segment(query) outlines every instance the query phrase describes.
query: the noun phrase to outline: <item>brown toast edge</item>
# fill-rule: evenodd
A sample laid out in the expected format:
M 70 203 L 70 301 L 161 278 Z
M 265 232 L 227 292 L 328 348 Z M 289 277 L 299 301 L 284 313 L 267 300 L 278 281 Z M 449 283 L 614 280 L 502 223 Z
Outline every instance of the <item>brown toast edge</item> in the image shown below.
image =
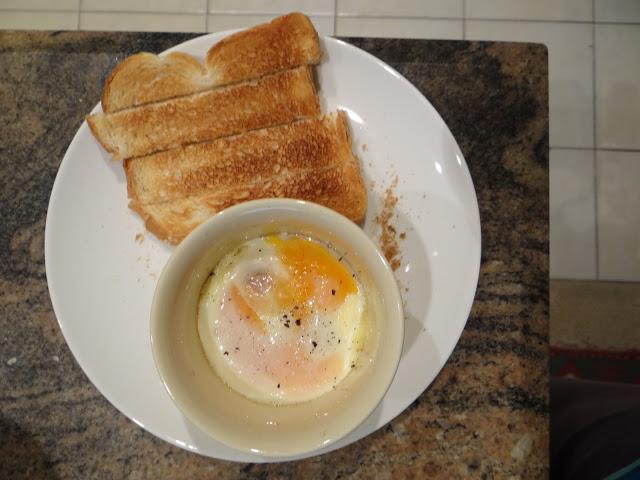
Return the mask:
M 127 182 L 127 194 L 128 198 L 132 201 L 138 202 L 139 200 L 135 192 L 136 181 L 130 173 L 131 165 L 131 161 L 135 160 L 135 156 L 134 158 L 128 158 L 123 161 L 123 167 L 125 174 Z
M 97 139 L 101 146 L 112 156 L 114 160 L 122 160 L 121 155 L 120 157 L 119 152 L 110 145 L 106 143 L 106 140 L 101 134 L 95 123 L 94 118 L 96 114 L 91 114 L 93 115 L 88 115 L 85 119 L 93 136 Z
M 368 194 L 364 184 L 364 180 L 362 170 L 362 166 L 359 158 L 353 151 L 352 139 L 349 122 L 347 120 L 347 115 L 344 110 L 338 109 L 337 112 L 337 122 L 339 125 L 339 131 L 343 133 L 345 136 L 344 140 L 350 151 L 351 155 L 350 161 L 348 161 L 344 168 L 348 173 L 352 174 L 354 178 L 353 185 L 359 192 L 354 192 L 354 194 L 362 197 L 363 201 L 361 211 L 357 219 L 353 219 L 354 222 L 359 223 L 363 221 L 366 215 L 368 204 Z
M 200 95 L 238 88 L 243 85 L 264 88 L 259 84 L 275 77 L 289 75 L 296 84 L 301 84 L 306 95 L 290 97 L 299 103 L 302 109 L 308 109 L 309 112 L 292 113 L 292 117 L 286 124 L 299 119 L 316 117 L 321 114 L 320 102 L 313 74 L 313 66 L 304 65 L 278 72 L 244 82 L 217 87 L 205 91 L 192 93 L 192 94 L 149 103 L 117 111 L 112 113 L 98 113 L 87 116 L 86 119 L 93 135 L 105 149 L 116 160 L 121 160 L 125 158 L 143 156 L 174 148 L 174 146 L 163 146 L 158 150 L 144 150 L 140 146 L 131 147 L 127 142 L 129 133 L 123 134 L 125 141 L 116 137 L 115 142 L 107 125 L 101 125 L 98 119 L 106 123 L 108 118 L 115 118 L 124 112 L 143 111 L 143 109 L 183 100 Z M 225 133 L 216 137 L 190 143 L 200 143 L 204 141 L 209 141 L 228 136 L 279 125 L 278 124 L 255 127 L 249 127 L 246 131 L 231 133 Z
M 311 87 L 314 100 L 316 113 L 314 114 L 317 116 L 321 116 L 322 114 L 318 92 L 318 89 L 316 85 L 313 66 L 309 65 L 305 65 L 307 66 L 295 67 L 290 70 L 294 70 L 298 68 L 305 68 L 305 75 L 307 78 Z
M 105 82 L 101 96 L 101 100 L 102 108 L 105 113 L 111 113 L 111 106 L 109 100 L 110 92 L 113 80 L 122 70 L 128 68 L 129 64 L 135 61 L 139 56 L 146 55 L 155 55 L 148 52 L 139 52 L 135 54 L 128 57 L 124 60 L 116 65 L 110 73 L 105 81 Z
M 144 222 L 145 228 L 156 236 L 159 240 L 168 242 L 174 245 L 178 244 L 183 239 L 171 235 L 163 225 L 155 220 L 150 214 L 148 214 L 144 207 L 134 200 L 131 200 L 128 205 L 130 209 L 140 216 Z
M 236 32 L 220 40 L 211 46 L 207 51 L 204 57 L 204 65 L 207 70 L 211 68 L 210 63 L 211 62 L 210 58 L 216 50 L 235 40 L 238 37 L 243 35 L 248 30 L 267 29 L 275 22 L 279 22 L 288 17 L 299 17 L 307 26 L 313 34 L 315 42 L 316 57 L 310 65 L 316 65 L 320 63 L 324 55 L 319 40 L 319 35 L 315 27 L 307 15 L 301 12 L 291 12 L 287 14 L 279 16 L 268 22 L 256 25 L 250 28 Z
M 159 57 L 159 55 L 148 52 L 139 52 L 128 57 L 119 63 L 111 70 L 104 83 L 100 99 L 103 111 L 106 113 L 114 113 L 110 101 L 111 90 L 114 79 L 129 67 L 132 62 L 137 62 L 140 56 L 154 56 Z M 311 63 L 306 66 L 317 65 L 322 59 L 324 54 L 320 46 L 318 33 L 310 19 L 304 14 L 300 12 L 293 12 L 276 18 L 270 22 L 258 25 L 252 28 L 263 26 L 264 27 L 287 16 L 300 16 L 301 21 L 305 22 L 314 36 L 317 53 Z M 236 35 L 245 32 L 243 31 L 230 35 L 217 42 L 209 48 L 204 56 L 203 61 L 197 60 L 206 73 L 209 69 L 208 63 L 209 53 L 221 44 L 225 44 L 234 39 Z M 284 70 L 278 70 L 255 78 L 257 79 L 263 76 L 278 73 Z M 235 83 L 240 83 L 247 80 L 241 80 L 238 82 L 233 82 L 223 85 L 229 85 Z M 133 105 L 126 108 L 135 107 Z
M 298 14 L 302 15 L 303 19 L 309 26 L 312 32 L 314 32 L 315 46 L 317 49 L 317 60 L 311 65 L 316 65 L 320 63 L 324 57 L 324 53 L 320 45 L 319 35 L 315 27 L 308 16 L 303 13 L 299 12 L 292 12 L 292 14 Z

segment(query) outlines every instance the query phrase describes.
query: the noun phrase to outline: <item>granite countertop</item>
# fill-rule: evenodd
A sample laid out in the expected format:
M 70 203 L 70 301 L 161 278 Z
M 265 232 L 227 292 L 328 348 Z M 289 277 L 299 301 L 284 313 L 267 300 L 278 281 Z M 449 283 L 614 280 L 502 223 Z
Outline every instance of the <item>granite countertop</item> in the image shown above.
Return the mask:
M 98 101 L 103 80 L 112 67 L 127 55 L 142 50 L 158 52 L 196 35 L 189 34 L 96 33 L 44 33 L 0 32 L 0 174 L 2 178 L 0 217 L 0 478 L 279 478 L 544 478 L 548 473 L 548 100 L 547 51 L 543 45 L 414 40 L 347 39 L 396 68 L 424 93 L 448 124 L 466 157 L 477 193 L 482 225 L 482 261 L 477 295 L 467 326 L 449 361 L 429 389 L 389 425 L 352 445 L 320 457 L 283 464 L 239 464 L 200 457 L 167 444 L 135 425 L 106 401 L 84 375 L 66 345 L 53 313 L 46 284 L 43 244 L 47 205 L 54 178 L 67 146 L 86 115 Z

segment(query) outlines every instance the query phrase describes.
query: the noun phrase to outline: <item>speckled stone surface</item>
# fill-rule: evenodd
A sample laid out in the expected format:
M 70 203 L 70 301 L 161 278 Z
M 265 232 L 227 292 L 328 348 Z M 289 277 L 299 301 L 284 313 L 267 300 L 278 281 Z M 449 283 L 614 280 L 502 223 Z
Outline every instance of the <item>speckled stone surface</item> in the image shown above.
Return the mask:
M 432 386 L 389 425 L 355 444 L 327 455 L 293 463 L 258 465 L 223 462 L 190 454 L 155 438 L 124 417 L 102 397 L 84 375 L 66 345 L 51 308 L 45 276 L 43 241 L 47 204 L 57 168 L 76 129 L 99 98 L 102 82 L 111 68 L 126 55 L 141 50 L 158 52 L 193 36 L 185 34 L 73 33 L 4 33 L 0 37 L 0 478 L 214 478 L 218 479 L 459 478 L 544 478 L 548 470 L 548 115 L 547 52 L 542 45 L 440 41 L 352 39 L 348 40 L 394 66 L 423 92 L 449 125 L 467 160 L 477 192 L 482 225 L 482 264 L 477 294 L 468 324 L 453 354 Z

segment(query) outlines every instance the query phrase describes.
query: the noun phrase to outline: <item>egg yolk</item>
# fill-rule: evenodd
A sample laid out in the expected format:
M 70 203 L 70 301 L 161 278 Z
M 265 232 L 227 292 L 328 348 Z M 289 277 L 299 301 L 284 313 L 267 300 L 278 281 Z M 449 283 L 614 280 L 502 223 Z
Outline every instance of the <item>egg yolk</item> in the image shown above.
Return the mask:
M 346 267 L 325 248 L 318 244 L 299 237 L 285 238 L 277 236 L 269 236 L 266 241 L 275 246 L 283 264 L 289 273 L 290 281 L 286 282 L 278 282 L 275 286 L 275 292 L 279 308 L 283 310 L 302 309 L 301 315 L 305 316 L 313 309 L 321 309 L 334 310 L 340 306 L 348 295 L 357 292 L 356 282 Z
M 265 325 L 258 312 L 267 313 L 291 312 L 292 316 L 301 322 L 306 322 L 315 311 L 333 311 L 340 307 L 349 294 L 357 293 L 357 285 L 352 275 L 344 265 L 324 247 L 314 242 L 298 237 L 284 238 L 277 236 L 268 236 L 265 241 L 275 248 L 277 256 L 287 271 L 287 277 L 272 277 L 269 273 L 250 277 L 241 290 L 235 285 L 231 288 L 230 299 L 236 305 L 242 320 L 248 322 L 250 326 L 258 330 L 264 331 Z M 275 297 L 275 305 L 269 305 L 264 296 L 265 284 Z

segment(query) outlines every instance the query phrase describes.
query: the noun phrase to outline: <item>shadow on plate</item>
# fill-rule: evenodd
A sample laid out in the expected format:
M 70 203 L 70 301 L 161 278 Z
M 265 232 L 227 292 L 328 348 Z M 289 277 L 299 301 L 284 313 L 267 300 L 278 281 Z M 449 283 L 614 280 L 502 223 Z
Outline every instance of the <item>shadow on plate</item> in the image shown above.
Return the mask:
M 403 357 L 411 349 L 418 337 L 425 328 L 424 319 L 426 320 L 432 294 L 432 283 L 430 267 L 428 257 L 429 248 L 413 224 L 419 220 L 412 212 L 405 212 L 402 208 L 403 204 L 415 204 L 422 201 L 423 192 L 397 190 L 402 195 L 392 213 L 392 218 L 389 223 L 396 231 L 395 239 L 400 253 L 396 257 L 399 262 L 399 266 L 394 272 L 403 302 L 405 321 L 405 329 L 403 347 Z M 379 191 L 370 191 L 367 218 L 365 223 L 364 230 L 377 246 L 381 247 L 380 235 L 381 227 L 375 219 L 383 211 L 384 197 Z

